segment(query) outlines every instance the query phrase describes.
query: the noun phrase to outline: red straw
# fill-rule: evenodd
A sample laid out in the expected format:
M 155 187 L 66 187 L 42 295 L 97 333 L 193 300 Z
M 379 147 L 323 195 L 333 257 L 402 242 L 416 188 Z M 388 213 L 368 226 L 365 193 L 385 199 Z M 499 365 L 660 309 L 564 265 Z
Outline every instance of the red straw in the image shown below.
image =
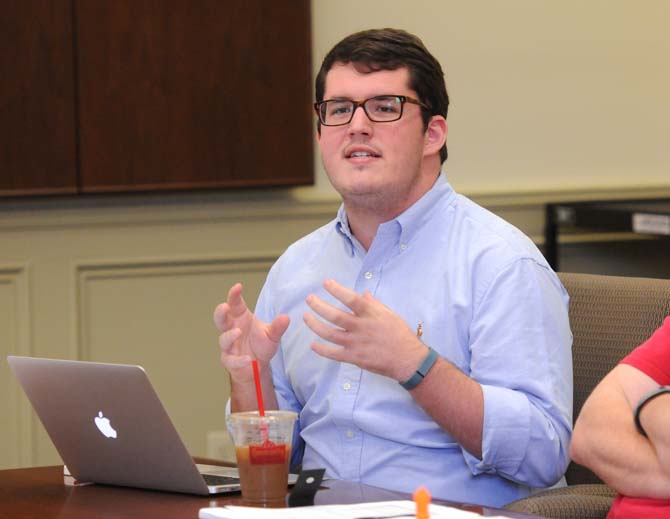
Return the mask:
M 257 397 L 259 415 L 262 417 L 265 416 L 264 406 L 263 401 L 260 378 L 258 364 L 257 359 L 252 359 L 252 365 Z
M 260 417 L 264 417 L 265 415 L 260 378 L 258 364 L 257 360 L 253 358 L 252 363 L 257 398 L 259 415 Z M 261 425 L 261 429 L 264 441 L 264 445 L 269 446 L 270 444 L 267 426 L 264 422 Z

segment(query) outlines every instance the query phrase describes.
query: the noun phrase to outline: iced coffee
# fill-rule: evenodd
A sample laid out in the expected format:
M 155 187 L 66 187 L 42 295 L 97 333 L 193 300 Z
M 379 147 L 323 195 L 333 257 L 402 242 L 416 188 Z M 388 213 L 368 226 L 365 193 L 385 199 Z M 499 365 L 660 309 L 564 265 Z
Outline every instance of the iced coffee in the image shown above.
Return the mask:
M 257 412 L 232 413 L 229 418 L 235 448 L 243 499 L 250 504 L 269 506 L 283 503 L 287 492 L 288 474 L 294 423 L 297 416 L 295 412 L 281 411 L 266 411 L 263 417 Z

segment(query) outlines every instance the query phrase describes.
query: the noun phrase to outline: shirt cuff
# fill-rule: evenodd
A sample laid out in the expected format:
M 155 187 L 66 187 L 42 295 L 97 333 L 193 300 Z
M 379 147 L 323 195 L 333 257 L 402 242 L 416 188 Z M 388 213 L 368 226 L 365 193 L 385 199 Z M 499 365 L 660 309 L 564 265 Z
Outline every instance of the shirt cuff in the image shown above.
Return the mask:
M 483 385 L 484 411 L 482 446 L 482 460 L 465 451 L 464 452 L 466 462 L 474 475 L 482 474 L 503 473 L 511 477 L 517 472 L 527 452 L 530 436 L 530 404 L 525 395 L 512 389 Z

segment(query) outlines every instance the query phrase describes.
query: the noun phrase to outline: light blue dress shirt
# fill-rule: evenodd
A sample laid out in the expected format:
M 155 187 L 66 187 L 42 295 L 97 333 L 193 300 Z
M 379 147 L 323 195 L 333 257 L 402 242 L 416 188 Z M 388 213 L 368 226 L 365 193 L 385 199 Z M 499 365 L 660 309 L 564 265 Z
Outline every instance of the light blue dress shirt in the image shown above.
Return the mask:
M 528 495 L 533 487 L 549 486 L 561 478 L 567 466 L 572 419 L 572 365 L 567 293 L 534 244 L 516 228 L 466 198 L 455 193 L 442 173 L 432 189 L 400 216 L 380 226 L 368 253 L 351 234 L 343 206 L 336 219 L 290 246 L 271 269 L 255 312 L 266 323 L 281 313 L 288 313 L 292 321 L 271 364 L 279 407 L 299 412 L 293 464 L 302 461 L 304 468 L 325 467 L 328 476 L 411 493 L 422 484 L 437 498 L 497 506 Z M 395 380 L 318 356 L 309 349 L 312 341 L 321 340 L 303 322 L 302 315 L 309 310 L 304 299 L 311 293 L 340 306 L 321 286 L 325 278 L 331 278 L 361 294 L 367 290 L 415 329 L 422 322 L 424 342 L 482 386 L 484 399 L 483 452 L 482 460 L 468 453 L 428 416 Z

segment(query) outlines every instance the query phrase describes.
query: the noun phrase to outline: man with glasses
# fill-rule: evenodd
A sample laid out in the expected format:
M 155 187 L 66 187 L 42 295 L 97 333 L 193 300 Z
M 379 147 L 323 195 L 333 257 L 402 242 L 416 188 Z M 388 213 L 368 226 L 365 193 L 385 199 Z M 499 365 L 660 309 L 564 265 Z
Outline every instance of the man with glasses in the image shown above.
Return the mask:
M 226 302 L 218 306 L 214 315 L 220 334 L 221 360 L 231 377 L 231 407 L 233 411 L 257 409 L 251 360 L 258 359 L 267 406 L 299 412 L 293 462 L 308 468 L 326 467 L 328 476 L 408 492 L 423 484 L 438 498 L 499 506 L 559 481 L 567 465 L 571 423 L 572 377 L 566 292 L 533 243 L 515 228 L 452 190 L 440 167 L 447 157 L 446 140 L 448 99 L 441 66 L 416 37 L 400 30 L 385 29 L 357 32 L 338 43 L 325 58 L 316 80 L 318 140 L 324 166 L 343 203 L 335 220 L 293 244 L 272 267 L 253 314 L 246 306 L 239 283 L 231 288 Z

